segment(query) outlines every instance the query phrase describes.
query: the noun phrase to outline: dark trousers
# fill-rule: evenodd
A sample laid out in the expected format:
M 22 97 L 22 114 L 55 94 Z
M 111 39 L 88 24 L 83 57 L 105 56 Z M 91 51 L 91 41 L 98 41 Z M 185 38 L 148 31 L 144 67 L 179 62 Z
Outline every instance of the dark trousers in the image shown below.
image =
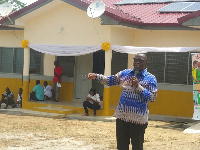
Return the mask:
M 1 108 L 1 104 L 4 103 L 6 104 L 6 108 L 9 106 L 7 105 L 12 105 L 12 108 L 16 107 L 16 104 L 14 100 L 13 99 L 9 99 L 8 97 L 8 99 L 4 98 L 2 98 L 0 102 L 0 106 Z
M 39 101 L 39 99 L 36 99 L 38 98 L 34 95 L 36 94 L 30 93 L 30 100 Z
M 88 114 L 88 109 L 87 108 L 93 109 L 94 111 L 94 115 L 96 115 L 96 110 L 100 109 L 100 105 L 98 103 L 94 103 L 92 104 L 88 101 L 84 101 L 83 104 L 84 109 L 86 114 Z
M 44 95 L 44 100 L 51 100 L 51 98 L 46 95 Z
M 147 127 L 147 123 L 143 125 L 141 125 L 133 123 L 122 121 L 124 120 L 117 119 L 116 122 L 116 126 L 117 142 L 117 146 L 118 150 L 129 150 L 130 139 L 131 139 L 132 149 L 133 150 L 143 150 L 144 136 L 145 130 Z

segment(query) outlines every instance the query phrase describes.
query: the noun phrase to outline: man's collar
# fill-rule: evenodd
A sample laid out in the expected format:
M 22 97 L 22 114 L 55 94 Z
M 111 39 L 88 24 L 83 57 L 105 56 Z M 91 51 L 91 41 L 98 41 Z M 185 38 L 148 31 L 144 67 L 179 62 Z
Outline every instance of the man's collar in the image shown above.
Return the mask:
M 146 68 L 142 71 L 138 73 L 142 73 L 142 74 L 144 77 L 147 73 L 147 68 Z M 131 72 L 135 73 L 136 70 L 132 69 Z

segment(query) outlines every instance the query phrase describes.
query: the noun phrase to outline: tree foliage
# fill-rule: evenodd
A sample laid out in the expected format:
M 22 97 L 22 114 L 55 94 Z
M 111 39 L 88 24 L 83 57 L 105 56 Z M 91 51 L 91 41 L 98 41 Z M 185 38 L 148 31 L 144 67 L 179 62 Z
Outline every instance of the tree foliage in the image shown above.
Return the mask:
M 13 6 L 13 11 L 16 11 L 25 7 L 26 5 L 26 3 L 24 3 L 18 0 L 0 0 L 0 4 L 2 4 L 6 2 L 10 2 Z

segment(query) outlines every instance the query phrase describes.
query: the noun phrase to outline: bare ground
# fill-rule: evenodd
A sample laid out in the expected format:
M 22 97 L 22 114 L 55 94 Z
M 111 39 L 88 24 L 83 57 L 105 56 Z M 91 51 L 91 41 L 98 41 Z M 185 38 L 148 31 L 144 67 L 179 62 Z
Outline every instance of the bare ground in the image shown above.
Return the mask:
M 18 116 L 14 115 L 0 114 L 0 149 L 3 150 L 69 150 L 93 150 L 97 149 L 102 150 L 112 150 L 116 149 L 116 141 L 115 122 L 100 122 L 71 120 L 47 118 L 30 116 Z M 183 134 L 183 128 L 177 128 L 179 124 L 172 122 L 149 121 L 149 125 L 146 131 L 145 136 L 144 150 L 200 150 L 200 134 Z

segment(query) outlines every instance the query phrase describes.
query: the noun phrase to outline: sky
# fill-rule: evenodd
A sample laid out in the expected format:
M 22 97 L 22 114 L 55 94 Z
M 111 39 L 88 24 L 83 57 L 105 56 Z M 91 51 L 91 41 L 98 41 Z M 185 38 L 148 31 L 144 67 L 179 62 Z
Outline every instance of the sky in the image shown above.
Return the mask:
M 18 0 L 25 3 L 27 3 L 27 5 L 29 5 L 38 0 Z

